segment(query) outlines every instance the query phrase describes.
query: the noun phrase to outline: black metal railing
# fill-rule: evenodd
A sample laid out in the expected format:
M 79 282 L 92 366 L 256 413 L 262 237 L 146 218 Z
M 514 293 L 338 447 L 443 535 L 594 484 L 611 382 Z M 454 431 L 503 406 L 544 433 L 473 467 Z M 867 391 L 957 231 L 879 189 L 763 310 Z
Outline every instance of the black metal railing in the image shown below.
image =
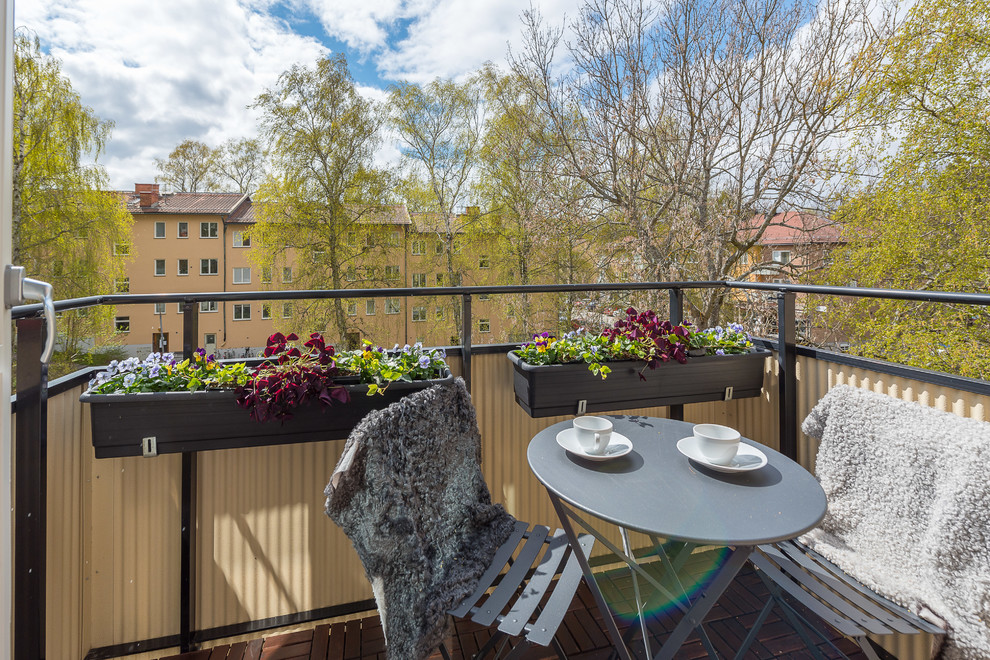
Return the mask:
M 179 303 L 183 305 L 183 353 L 188 357 L 197 347 L 199 302 L 274 300 L 458 296 L 463 309 L 460 350 L 463 376 L 470 388 L 472 347 L 472 297 L 480 295 L 652 291 L 668 291 L 670 321 L 678 323 L 684 319 L 684 291 L 695 289 L 763 290 L 777 297 L 777 338 L 766 343 L 777 350 L 780 452 L 796 459 L 798 434 L 796 361 L 799 350 L 796 341 L 796 293 L 825 296 L 885 299 L 990 306 L 990 295 L 980 294 L 724 281 L 698 282 L 667 282 L 484 286 L 413 288 L 182 293 L 168 294 L 115 294 L 56 301 L 55 312 L 105 305 Z M 41 303 L 16 307 L 11 312 L 17 323 L 17 382 L 14 480 L 16 484 L 14 521 L 15 529 L 14 568 L 14 659 L 25 660 L 44 657 L 46 619 L 45 572 L 47 368 L 39 362 L 45 334 Z M 162 643 L 191 651 L 193 644 L 194 606 L 193 567 L 196 455 L 188 451 L 182 462 L 181 606 L 179 639 L 170 638 Z M 990 382 L 934 373 L 914 368 L 889 365 L 881 369 L 926 381 L 990 395 Z M 682 407 L 674 406 L 670 416 L 683 418 Z M 143 647 L 137 642 L 130 653 L 162 647 Z M 108 657 L 91 653 L 89 657 Z M 870 360 L 873 366 L 884 364 Z

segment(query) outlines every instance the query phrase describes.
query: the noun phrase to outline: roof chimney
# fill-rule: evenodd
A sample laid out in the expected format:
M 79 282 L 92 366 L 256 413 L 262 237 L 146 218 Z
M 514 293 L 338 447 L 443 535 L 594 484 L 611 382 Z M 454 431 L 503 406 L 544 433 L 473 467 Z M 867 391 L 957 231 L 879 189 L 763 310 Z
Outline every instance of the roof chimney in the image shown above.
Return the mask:
M 147 184 L 135 183 L 135 191 L 139 196 L 139 206 L 142 208 L 149 208 L 158 202 L 159 198 L 159 184 Z

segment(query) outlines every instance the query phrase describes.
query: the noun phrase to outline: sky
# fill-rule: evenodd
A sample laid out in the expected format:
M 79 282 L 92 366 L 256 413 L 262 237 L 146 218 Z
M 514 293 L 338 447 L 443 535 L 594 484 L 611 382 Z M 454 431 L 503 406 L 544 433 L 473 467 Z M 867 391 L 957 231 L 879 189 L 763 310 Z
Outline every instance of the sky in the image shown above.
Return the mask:
M 153 182 L 157 173 L 154 158 L 164 158 L 178 143 L 191 138 L 215 147 L 230 138 L 255 137 L 258 112 L 248 107 L 259 94 L 275 85 L 280 74 L 296 63 L 312 66 L 320 57 L 343 52 L 361 93 L 371 98 L 382 98 L 390 84 L 403 80 L 423 84 L 438 77 L 462 79 L 489 61 L 504 64 L 508 47 L 520 45 L 522 12 L 530 7 L 530 0 L 142 0 L 16 0 L 15 26 L 39 37 L 43 50 L 62 61 L 62 69 L 83 101 L 100 118 L 116 124 L 108 148 L 98 161 L 107 171 L 112 189 L 132 190 L 135 183 Z M 574 0 L 532 0 L 549 24 L 560 25 L 578 6 Z M 394 144 L 381 155 L 385 163 L 398 155 Z

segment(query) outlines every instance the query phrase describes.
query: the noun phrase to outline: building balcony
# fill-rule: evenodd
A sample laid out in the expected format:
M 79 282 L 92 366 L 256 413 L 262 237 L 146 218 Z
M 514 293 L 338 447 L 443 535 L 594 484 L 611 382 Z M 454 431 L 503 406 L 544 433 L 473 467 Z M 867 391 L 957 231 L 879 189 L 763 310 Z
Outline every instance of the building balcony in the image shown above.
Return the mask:
M 24 374 L 31 370 L 22 363 L 17 377 L 21 391 L 14 406 L 18 447 L 36 446 L 40 453 L 18 456 L 13 480 L 35 484 L 44 526 L 25 521 L 21 500 L 15 515 L 15 648 L 39 650 L 48 658 L 159 658 L 196 648 L 209 649 L 240 640 L 287 640 L 285 631 L 302 630 L 298 640 L 349 628 L 329 623 L 374 618 L 371 589 L 349 540 L 323 513 L 323 490 L 343 447 L 343 440 L 130 458 L 95 459 L 87 405 L 78 402 L 92 371 L 79 372 L 47 384 L 47 399 Z M 990 383 L 793 345 L 793 292 L 809 288 L 749 283 L 704 283 L 708 286 L 762 287 L 781 298 L 780 310 L 792 320 L 781 324 L 781 335 L 763 341 L 775 356 L 765 362 L 763 396 L 744 399 L 634 410 L 630 412 L 659 417 L 681 415 L 688 422 L 716 422 L 738 428 L 743 435 L 791 456 L 813 472 L 816 445 L 797 430 L 808 411 L 833 385 L 849 384 L 910 399 L 966 417 L 983 418 L 990 401 Z M 472 345 L 468 321 L 465 345 L 448 349 L 451 371 L 468 379 L 482 436 L 482 467 L 493 497 L 517 518 L 554 527 L 559 523 L 545 491 L 529 470 L 526 458 L 527 443 L 540 430 L 567 417 L 531 419 L 514 400 L 512 367 L 505 353 L 516 345 Z M 894 656 L 904 658 L 926 658 L 929 640 L 906 636 L 880 640 Z M 40 324 L 33 319 L 19 322 L 18 355 L 23 361 L 40 339 Z M 753 610 L 744 593 L 730 592 L 725 616 L 744 627 Z M 135 296 L 60 302 L 56 308 L 107 303 L 153 304 L 164 298 Z M 577 656 L 607 657 L 598 634 L 575 640 Z M 469 314 L 471 294 L 512 292 L 522 288 L 478 287 L 437 291 L 464 297 Z M 352 292 L 346 295 L 415 295 L 411 290 Z M 669 288 L 676 292 L 693 284 L 627 285 L 638 289 Z M 380 639 L 368 636 L 366 656 L 380 652 Z M 37 305 L 14 310 L 22 318 L 35 314 Z M 869 290 L 834 290 L 841 295 L 869 295 Z M 341 292 L 304 292 L 297 295 L 336 295 Z M 28 580 L 16 575 L 21 569 L 33 571 Z M 202 294 L 203 299 L 222 299 L 225 294 Z M 167 302 L 181 301 L 189 296 L 174 294 Z

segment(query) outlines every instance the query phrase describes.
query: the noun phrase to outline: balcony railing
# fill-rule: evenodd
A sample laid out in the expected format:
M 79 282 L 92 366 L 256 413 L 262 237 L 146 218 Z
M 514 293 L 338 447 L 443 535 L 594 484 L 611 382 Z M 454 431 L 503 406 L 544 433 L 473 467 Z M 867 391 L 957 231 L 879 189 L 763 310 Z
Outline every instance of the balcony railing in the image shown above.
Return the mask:
M 370 590 L 348 540 L 322 516 L 322 490 L 343 444 L 339 441 L 143 458 L 93 459 L 86 407 L 77 402 L 90 371 L 79 372 L 49 384 L 39 361 L 44 327 L 36 304 L 14 309 L 18 326 L 15 461 L 15 657 L 110 657 L 176 647 L 186 650 L 206 641 L 369 609 Z M 538 430 L 563 418 L 531 419 L 514 403 L 511 366 L 504 355 L 511 345 L 472 345 L 471 298 L 482 294 L 668 291 L 672 321 L 681 321 L 684 291 L 694 288 L 757 289 L 776 297 L 779 335 L 763 341 L 775 354 L 766 366 L 762 398 L 639 410 L 643 414 L 726 423 L 813 468 L 815 448 L 799 431 L 800 420 L 832 385 L 847 382 L 918 400 L 965 416 L 982 417 L 990 401 L 990 383 L 795 345 L 795 295 L 800 293 L 990 305 L 988 295 L 729 282 L 657 283 L 224 293 L 101 296 L 57 302 L 56 312 L 95 305 L 184 303 L 184 353 L 196 349 L 198 302 L 208 300 L 227 301 L 434 296 L 460 296 L 463 308 L 462 346 L 450 350 L 452 371 L 468 380 L 478 412 L 484 447 L 483 467 L 494 497 L 520 518 L 553 525 L 555 518 L 543 491 L 526 468 L 525 445 Z M 893 649 L 901 657 L 911 656 L 912 648 Z

